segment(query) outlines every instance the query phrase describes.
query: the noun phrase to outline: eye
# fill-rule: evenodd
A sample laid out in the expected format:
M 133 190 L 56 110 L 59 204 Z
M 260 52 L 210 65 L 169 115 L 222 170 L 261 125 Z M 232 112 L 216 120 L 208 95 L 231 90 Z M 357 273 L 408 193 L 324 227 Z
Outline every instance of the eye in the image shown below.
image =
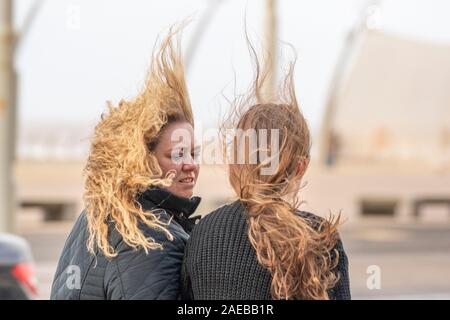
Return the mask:
M 172 159 L 173 160 L 179 162 L 177 161 L 181 161 L 184 157 L 184 149 L 176 149 L 178 150 L 173 150 L 171 155 Z
M 192 158 L 196 161 L 199 159 L 200 155 L 200 151 L 199 149 L 195 149 L 191 154 Z
M 175 152 L 174 155 L 175 159 L 182 159 L 184 154 L 183 151 L 184 150 L 179 150 Z

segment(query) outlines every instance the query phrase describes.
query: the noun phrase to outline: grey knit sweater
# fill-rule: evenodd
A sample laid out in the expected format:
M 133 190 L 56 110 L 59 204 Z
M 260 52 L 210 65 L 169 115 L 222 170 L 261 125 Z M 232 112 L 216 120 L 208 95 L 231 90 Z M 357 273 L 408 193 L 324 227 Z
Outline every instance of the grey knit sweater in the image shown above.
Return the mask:
M 258 263 L 255 251 L 248 238 L 248 227 L 244 207 L 238 200 L 230 204 L 219 208 L 202 219 L 194 228 L 186 246 L 181 278 L 181 298 L 186 300 L 193 299 L 198 300 L 219 299 L 242 300 L 268 300 L 273 299 L 270 292 L 271 280 L 271 275 L 269 271 Z M 335 248 L 339 251 L 339 263 L 335 271 L 340 274 L 340 280 L 329 292 L 330 299 L 342 300 L 351 298 L 348 271 L 348 260 L 340 239 Z M 315 224 L 322 218 L 306 212 L 298 211 L 299 215 Z

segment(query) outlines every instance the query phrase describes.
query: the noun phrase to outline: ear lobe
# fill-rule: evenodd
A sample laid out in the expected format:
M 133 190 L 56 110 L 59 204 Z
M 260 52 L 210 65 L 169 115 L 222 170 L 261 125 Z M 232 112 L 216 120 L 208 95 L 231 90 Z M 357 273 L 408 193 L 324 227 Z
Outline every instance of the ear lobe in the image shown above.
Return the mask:
M 304 158 L 302 157 L 298 162 L 296 168 L 296 176 L 303 176 L 309 164 L 310 159 L 308 158 Z
M 300 160 L 297 164 L 296 169 L 296 176 L 297 176 L 301 173 L 302 167 L 302 163 Z

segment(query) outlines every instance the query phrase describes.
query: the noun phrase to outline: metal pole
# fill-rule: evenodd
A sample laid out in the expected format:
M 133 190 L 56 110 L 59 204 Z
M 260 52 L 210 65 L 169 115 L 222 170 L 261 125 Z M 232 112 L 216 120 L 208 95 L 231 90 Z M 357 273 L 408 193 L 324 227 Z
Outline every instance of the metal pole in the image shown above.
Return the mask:
M 319 163 L 324 167 L 333 165 L 335 160 L 331 161 L 330 157 L 335 158 L 331 153 L 333 148 L 340 148 L 340 140 L 338 135 L 333 130 L 332 124 L 335 117 L 337 105 L 337 101 L 339 97 L 341 86 L 346 74 L 349 70 L 355 52 L 360 43 L 363 38 L 368 27 L 368 23 L 375 12 L 373 10 L 377 8 L 381 5 L 381 0 L 367 0 L 361 12 L 361 17 L 348 34 L 342 50 L 339 55 L 337 63 L 334 70 L 330 87 L 328 91 L 328 97 L 322 122 L 319 139 L 320 139 L 319 149 Z
M 0 232 L 9 232 L 13 231 L 13 220 L 15 208 L 14 191 L 12 168 L 14 157 L 15 124 L 16 120 L 15 107 L 15 102 L 16 78 L 13 63 L 15 35 L 13 29 L 13 7 L 12 0 L 0 0 Z
M 270 99 L 274 97 L 274 93 L 276 82 L 276 61 L 277 47 L 276 43 L 277 27 L 276 15 L 275 0 L 266 0 L 266 5 L 264 26 L 265 32 L 265 49 L 268 55 L 265 68 L 267 68 L 267 78 L 263 90 L 266 99 Z
M 186 73 L 189 74 L 194 56 L 198 46 L 201 41 L 202 36 L 203 36 L 218 10 L 219 5 L 224 1 L 222 0 L 208 0 L 208 6 L 199 21 L 187 48 L 184 61 L 185 61 L 185 65 Z

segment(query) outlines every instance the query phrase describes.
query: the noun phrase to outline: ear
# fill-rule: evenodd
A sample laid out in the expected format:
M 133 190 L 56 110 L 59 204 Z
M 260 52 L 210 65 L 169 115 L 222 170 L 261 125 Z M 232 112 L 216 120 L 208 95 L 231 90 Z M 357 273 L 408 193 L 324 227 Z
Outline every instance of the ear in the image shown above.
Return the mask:
M 296 168 L 296 176 L 303 176 L 307 169 L 309 165 L 310 160 L 309 156 L 308 158 L 302 157 L 298 162 Z

